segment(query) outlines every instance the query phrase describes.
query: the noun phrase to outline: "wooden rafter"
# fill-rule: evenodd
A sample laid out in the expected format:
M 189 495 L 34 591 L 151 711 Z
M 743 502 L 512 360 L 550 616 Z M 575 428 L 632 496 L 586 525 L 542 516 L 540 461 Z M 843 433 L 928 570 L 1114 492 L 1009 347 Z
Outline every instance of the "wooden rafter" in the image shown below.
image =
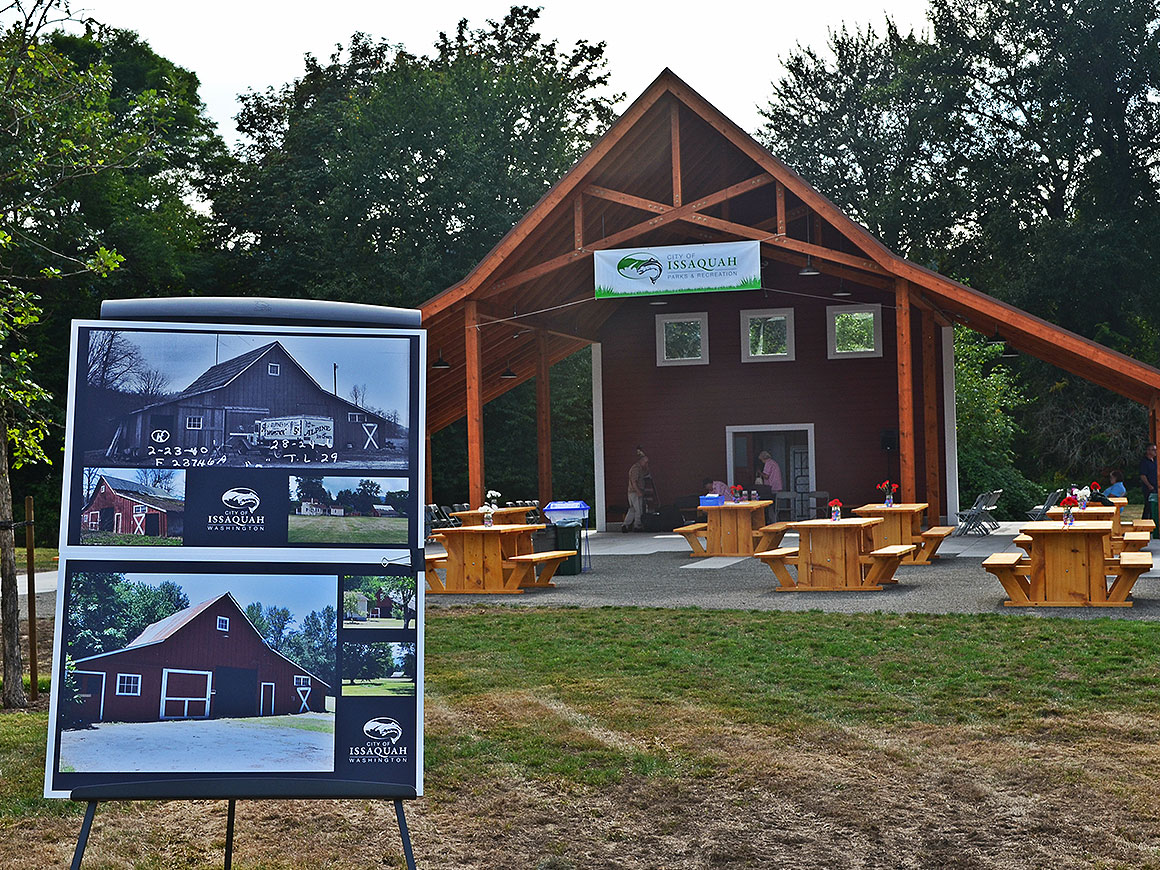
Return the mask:
M 672 177 L 672 198 L 674 207 L 679 207 L 682 203 L 681 155 L 680 146 L 680 134 L 679 103 L 673 102 L 670 106 L 671 173 Z

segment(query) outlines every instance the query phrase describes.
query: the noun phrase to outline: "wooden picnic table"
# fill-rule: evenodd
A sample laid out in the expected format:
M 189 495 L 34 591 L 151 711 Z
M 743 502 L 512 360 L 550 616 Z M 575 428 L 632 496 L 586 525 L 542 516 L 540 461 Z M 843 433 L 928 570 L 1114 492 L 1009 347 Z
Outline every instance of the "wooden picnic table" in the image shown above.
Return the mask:
M 880 591 L 884 584 L 896 582 L 894 573 L 904 557 L 916 549 L 915 544 L 898 544 L 875 548 L 873 529 L 885 521 L 880 517 L 855 517 L 836 520 L 814 520 L 790 523 L 789 528 L 799 534 L 799 546 L 759 552 L 755 555 L 771 567 L 780 584 L 778 591 Z M 796 565 L 797 578 L 790 575 L 786 565 Z
M 705 543 L 704 552 L 694 555 L 719 556 L 752 556 L 756 550 L 755 545 L 765 524 L 765 508 L 773 504 L 772 500 L 739 501 L 727 501 L 718 506 L 704 505 L 698 509 L 706 515 Z
M 546 527 L 542 524 L 499 524 L 491 526 L 468 525 L 440 530 L 447 557 L 432 556 L 426 559 L 426 577 L 430 592 L 435 594 L 492 593 L 520 593 L 526 588 L 552 586 L 551 578 L 562 561 L 577 554 L 575 550 L 534 551 L 532 533 Z M 441 581 L 437 573 L 438 568 L 444 569 L 446 577 Z M 541 573 L 536 575 L 537 566 Z
M 872 529 L 874 549 L 888 546 L 913 544 L 916 548 L 903 559 L 904 564 L 930 565 L 932 559 L 938 558 L 936 552 L 941 542 L 955 530 L 953 526 L 933 527 L 923 532 L 922 523 L 923 514 L 928 508 L 928 503 L 895 503 L 889 506 L 883 503 L 874 503 L 855 508 L 852 512 L 860 517 L 879 517 L 884 521 Z
M 1027 523 L 1020 531 L 1031 539 L 1028 553 L 995 553 L 983 562 L 983 567 L 998 578 L 1009 596 L 1004 606 L 1133 606 L 1127 597 L 1138 577 L 1152 566 L 1151 554 L 1144 552 L 1122 552 L 1117 556 L 1106 555 L 1105 539 L 1111 537 L 1112 521 L 1077 520 L 1070 526 L 1051 520 Z
M 492 512 L 494 523 L 502 524 L 525 523 L 527 519 L 527 514 L 533 509 L 529 507 L 513 506 L 497 508 Z M 452 512 L 450 516 L 458 518 L 464 526 L 484 525 L 484 512 L 478 508 L 465 511 Z
M 1106 556 L 1114 556 L 1125 550 L 1138 551 L 1146 547 L 1150 539 L 1149 531 L 1136 529 L 1131 521 L 1127 524 L 1123 523 L 1121 514 L 1123 505 L 1105 505 L 1090 503 L 1084 509 L 1072 508 L 1074 520 L 1081 521 L 1109 522 L 1110 530 L 1104 541 Z M 1061 507 L 1054 507 L 1047 510 L 1047 518 L 1062 523 L 1066 509 Z M 1025 535 L 1019 535 L 1020 539 L 1017 543 L 1026 549 Z

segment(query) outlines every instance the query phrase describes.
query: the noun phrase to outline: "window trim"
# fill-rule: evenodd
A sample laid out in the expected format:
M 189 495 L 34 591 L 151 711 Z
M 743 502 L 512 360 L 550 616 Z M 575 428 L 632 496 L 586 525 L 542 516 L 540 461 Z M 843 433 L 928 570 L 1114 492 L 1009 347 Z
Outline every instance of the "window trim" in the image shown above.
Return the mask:
M 227 632 L 229 631 L 229 617 L 221 616 L 217 616 L 216 627 L 218 631 Z
M 141 674 L 123 673 L 118 673 L 116 678 L 115 691 L 115 695 L 120 696 L 141 696 L 141 691 L 142 678 Z M 126 680 L 126 690 L 122 692 L 122 680 Z M 135 692 L 131 689 L 135 679 Z
M 200 415 L 196 416 L 186 416 L 186 430 L 199 431 L 203 429 L 204 421 L 204 417 Z
M 682 313 L 660 314 L 655 316 L 656 363 L 658 367 L 699 365 L 709 365 L 708 312 L 684 312 Z M 701 354 L 699 358 L 679 359 L 669 359 L 665 357 L 665 325 L 669 323 L 698 321 L 701 331 Z
M 857 304 L 833 305 L 826 307 L 827 325 L 827 359 L 853 359 L 878 358 L 883 356 L 882 323 L 882 308 L 880 304 L 861 303 Z M 836 348 L 836 315 L 840 313 L 856 313 L 865 312 L 873 315 L 873 337 L 875 346 L 873 350 L 839 352 Z
M 269 376 L 280 376 L 280 364 L 273 362 L 269 362 L 267 371 Z
M 796 352 L 794 329 L 794 308 L 769 308 L 767 309 L 745 309 L 740 312 L 741 357 L 742 363 L 758 363 L 771 362 L 794 361 Z M 750 351 L 750 338 L 749 331 L 750 321 L 758 317 L 768 318 L 781 317 L 786 320 L 786 352 L 782 354 L 753 355 Z
M 311 687 L 311 679 L 309 675 L 294 675 L 294 687 Z
M 348 411 L 348 423 L 360 423 L 365 422 L 365 416 L 364 412 L 352 412 Z

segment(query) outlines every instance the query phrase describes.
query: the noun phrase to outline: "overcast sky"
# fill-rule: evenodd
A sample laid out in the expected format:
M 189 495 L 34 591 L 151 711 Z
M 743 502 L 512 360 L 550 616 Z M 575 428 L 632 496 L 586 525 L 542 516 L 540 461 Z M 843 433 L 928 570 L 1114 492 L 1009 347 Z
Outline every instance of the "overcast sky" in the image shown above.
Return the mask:
M 748 132 L 755 133 L 762 123 L 756 107 L 767 104 L 771 82 L 781 75 L 779 60 L 798 44 L 823 47 L 828 29 L 871 24 L 880 32 L 887 13 L 904 29 L 925 29 L 926 0 L 812 0 L 808 2 L 728 0 L 697 6 L 654 0 L 544 0 L 540 24 L 540 32 L 568 49 L 581 39 L 606 42 L 613 91 L 626 93 L 621 111 L 667 66 Z M 261 0 L 201 0 L 195 4 L 154 0 L 73 0 L 74 13 L 90 16 L 103 23 L 136 31 L 156 52 L 199 75 L 201 96 L 227 142 L 235 142 L 236 94 L 281 85 L 302 75 L 306 52 L 325 59 L 356 30 L 400 44 L 415 54 L 429 54 L 439 31 L 453 32 L 459 19 L 466 17 L 473 29 L 502 17 L 513 3 L 504 0 L 398 2 L 394 0 L 339 0 L 326 4 Z

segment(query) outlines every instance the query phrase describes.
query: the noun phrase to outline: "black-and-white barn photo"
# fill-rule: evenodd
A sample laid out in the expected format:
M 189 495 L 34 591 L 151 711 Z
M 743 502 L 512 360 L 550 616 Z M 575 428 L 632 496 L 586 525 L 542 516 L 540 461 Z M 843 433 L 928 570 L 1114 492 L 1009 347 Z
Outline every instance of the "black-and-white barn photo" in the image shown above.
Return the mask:
M 395 469 L 406 467 L 408 439 L 407 408 L 381 407 L 391 396 L 374 383 L 378 375 L 372 360 L 362 359 L 337 337 L 311 346 L 308 339 L 279 337 L 215 363 L 212 356 L 183 390 L 167 393 L 163 387 L 189 369 L 194 350 L 218 355 L 221 348 L 203 333 L 169 333 L 175 347 L 157 347 L 157 335 L 124 331 L 91 330 L 88 387 L 93 430 L 102 442 L 85 444 L 86 456 L 112 466 L 292 466 L 307 463 Z M 117 384 L 107 371 L 126 351 L 138 354 L 141 372 L 134 381 L 124 378 Z M 99 351 L 120 340 L 123 351 L 103 364 Z M 339 372 L 348 386 L 347 397 L 339 391 Z M 253 344 L 263 336 L 246 336 Z

